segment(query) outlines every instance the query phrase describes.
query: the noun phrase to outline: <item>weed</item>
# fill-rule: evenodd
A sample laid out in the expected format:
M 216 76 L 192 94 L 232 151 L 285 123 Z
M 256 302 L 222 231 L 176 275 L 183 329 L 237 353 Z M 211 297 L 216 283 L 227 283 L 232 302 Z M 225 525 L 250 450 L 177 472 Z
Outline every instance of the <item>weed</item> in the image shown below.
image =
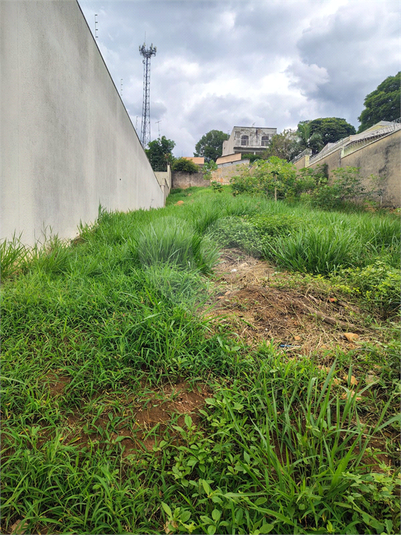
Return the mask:
M 219 243 L 220 247 L 237 247 L 242 249 L 247 252 L 260 255 L 263 245 L 262 236 L 253 225 L 237 216 L 230 216 L 228 217 L 219 219 L 215 225 L 213 225 L 209 231 L 209 235 L 211 238 Z
M 140 235 L 137 241 L 137 252 L 141 263 L 148 266 L 160 263 L 166 263 L 190 269 L 198 269 L 204 273 L 210 271 L 216 262 L 218 257 L 218 252 L 212 243 L 198 235 L 188 224 L 181 220 L 170 216 L 157 220 L 154 224 L 150 224 L 140 231 Z
M 399 309 L 400 303 L 401 276 L 399 271 L 382 261 L 378 260 L 375 263 L 363 268 L 347 269 L 343 269 L 336 275 L 332 279 L 339 289 L 347 293 L 360 295 L 368 304 L 373 305 L 373 308 L 378 309 L 385 315 L 390 315 Z
M 2 281 L 16 274 L 18 271 L 22 269 L 25 263 L 27 255 L 27 249 L 21 242 L 21 235 L 18 239 L 15 234 L 11 240 L 3 240 L 0 244 L 0 259 L 1 263 L 0 268 L 1 279 Z
M 400 429 L 396 396 L 399 391 L 399 341 L 395 321 L 379 322 L 376 314 L 380 307 L 394 304 L 398 275 L 396 257 L 400 242 L 398 218 L 384 215 L 324 211 L 243 194 L 234 198 L 226 187 L 216 196 L 210 187 L 173 192 L 165 209 L 114 214 L 101 209 L 94 225 L 79 225 L 79 238 L 70 244 L 54 238 L 28 252 L 17 239 L 2 245 L 2 277 L 11 279 L 2 286 L 2 366 L 1 389 L 2 443 L 2 532 L 103 533 L 388 533 L 399 533 L 398 471 L 395 433 Z M 227 326 L 218 329 L 207 315 L 208 300 L 213 292 L 213 279 L 206 277 L 215 267 L 219 246 L 239 246 L 303 273 L 293 277 L 293 285 L 313 288 L 327 300 L 337 283 L 358 287 L 370 304 L 369 320 L 382 337 L 358 344 L 352 351 L 327 351 L 330 369 L 317 368 L 318 357 L 289 356 L 279 351 L 273 341 L 252 349 L 243 342 L 239 332 Z M 184 399 L 175 385 L 181 381 L 211 393 L 189 411 Z M 331 279 L 309 273 L 335 273 Z M 156 418 L 161 405 L 166 419 Z M 178 199 L 184 199 L 184 205 L 173 206 Z

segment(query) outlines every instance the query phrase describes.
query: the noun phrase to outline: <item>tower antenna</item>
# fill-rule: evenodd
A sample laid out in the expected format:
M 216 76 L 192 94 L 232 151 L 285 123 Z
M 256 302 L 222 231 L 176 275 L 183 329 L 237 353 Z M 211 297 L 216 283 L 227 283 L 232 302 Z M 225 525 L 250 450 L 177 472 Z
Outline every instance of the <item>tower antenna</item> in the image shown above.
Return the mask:
M 146 48 L 145 42 L 139 49 L 140 54 L 143 56 L 144 73 L 143 82 L 143 99 L 142 112 L 141 135 L 141 142 L 144 148 L 146 147 L 150 140 L 151 133 L 150 122 L 150 69 L 151 57 L 156 55 L 157 48 L 151 44 L 150 48 Z
M 98 18 L 97 20 L 98 14 L 95 14 L 95 39 L 98 39 Z

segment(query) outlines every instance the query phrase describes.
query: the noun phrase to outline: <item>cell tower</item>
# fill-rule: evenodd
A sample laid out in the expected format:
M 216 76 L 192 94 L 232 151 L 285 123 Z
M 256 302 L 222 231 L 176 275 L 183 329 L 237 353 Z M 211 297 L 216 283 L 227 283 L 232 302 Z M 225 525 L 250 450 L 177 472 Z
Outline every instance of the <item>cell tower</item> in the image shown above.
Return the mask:
M 141 135 L 141 141 L 144 148 L 145 148 L 150 140 L 151 131 L 150 133 L 150 63 L 151 57 L 156 55 L 157 48 L 151 44 L 150 48 L 146 48 L 145 42 L 139 49 L 140 54 L 143 56 L 144 73 L 143 84 L 143 101 L 142 112 Z

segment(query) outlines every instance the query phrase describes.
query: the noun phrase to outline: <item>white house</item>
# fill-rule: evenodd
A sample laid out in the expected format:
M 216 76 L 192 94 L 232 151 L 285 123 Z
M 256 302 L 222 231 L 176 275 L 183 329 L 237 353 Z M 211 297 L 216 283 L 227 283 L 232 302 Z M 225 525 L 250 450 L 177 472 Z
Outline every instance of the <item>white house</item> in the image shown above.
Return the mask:
M 246 127 L 234 126 L 229 139 L 223 142 L 223 147 L 222 156 L 238 153 L 248 153 L 259 154 L 264 152 L 269 144 L 273 135 L 277 134 L 277 128 L 265 127 Z

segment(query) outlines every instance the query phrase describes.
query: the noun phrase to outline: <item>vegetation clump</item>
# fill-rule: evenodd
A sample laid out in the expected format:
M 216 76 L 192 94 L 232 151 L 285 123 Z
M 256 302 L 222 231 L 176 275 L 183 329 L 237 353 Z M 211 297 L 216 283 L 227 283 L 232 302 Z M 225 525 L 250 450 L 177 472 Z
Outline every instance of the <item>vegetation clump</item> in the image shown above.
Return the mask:
M 364 102 L 365 107 L 358 119 L 360 123 L 358 133 L 365 131 L 365 130 L 383 120 L 388 121 L 395 121 L 401 117 L 401 70 L 394 76 L 389 76 L 373 91 L 366 96 Z
M 172 170 L 178 172 L 184 172 L 190 174 L 198 173 L 199 169 L 197 165 L 193 162 L 192 161 L 185 158 L 180 158 L 176 160 L 175 160 L 173 164 L 172 165 Z
M 234 195 L 226 185 L 217 196 L 212 188 L 173 190 L 164 209 L 124 213 L 101 211 L 94 225 L 80 225 L 78 238 L 68 243 L 54 237 L 30 250 L 16 238 L 1 245 L 2 291 L 2 394 L 0 399 L 2 424 L 2 532 L 51 533 L 333 533 L 400 533 L 398 433 L 400 426 L 398 398 L 400 346 L 397 327 L 400 244 L 400 218 L 394 214 L 321 209 L 292 200 L 294 176 L 288 167 L 272 160 L 262 194 L 256 190 Z M 312 350 L 304 347 L 310 331 L 314 331 Z
M 246 194 L 262 194 L 275 199 L 285 199 L 289 201 L 301 201 L 321 209 L 333 210 L 345 207 L 347 203 L 366 202 L 373 204 L 380 198 L 381 192 L 379 179 L 372 175 L 369 180 L 362 181 L 358 168 L 354 167 L 338 168 L 333 170 L 331 179 L 328 178 L 327 165 L 320 165 L 316 169 L 306 168 L 297 171 L 294 165 L 276 156 L 272 156 L 266 160 L 257 160 L 251 167 L 243 166 L 239 175 L 232 177 L 231 182 L 233 195 Z

